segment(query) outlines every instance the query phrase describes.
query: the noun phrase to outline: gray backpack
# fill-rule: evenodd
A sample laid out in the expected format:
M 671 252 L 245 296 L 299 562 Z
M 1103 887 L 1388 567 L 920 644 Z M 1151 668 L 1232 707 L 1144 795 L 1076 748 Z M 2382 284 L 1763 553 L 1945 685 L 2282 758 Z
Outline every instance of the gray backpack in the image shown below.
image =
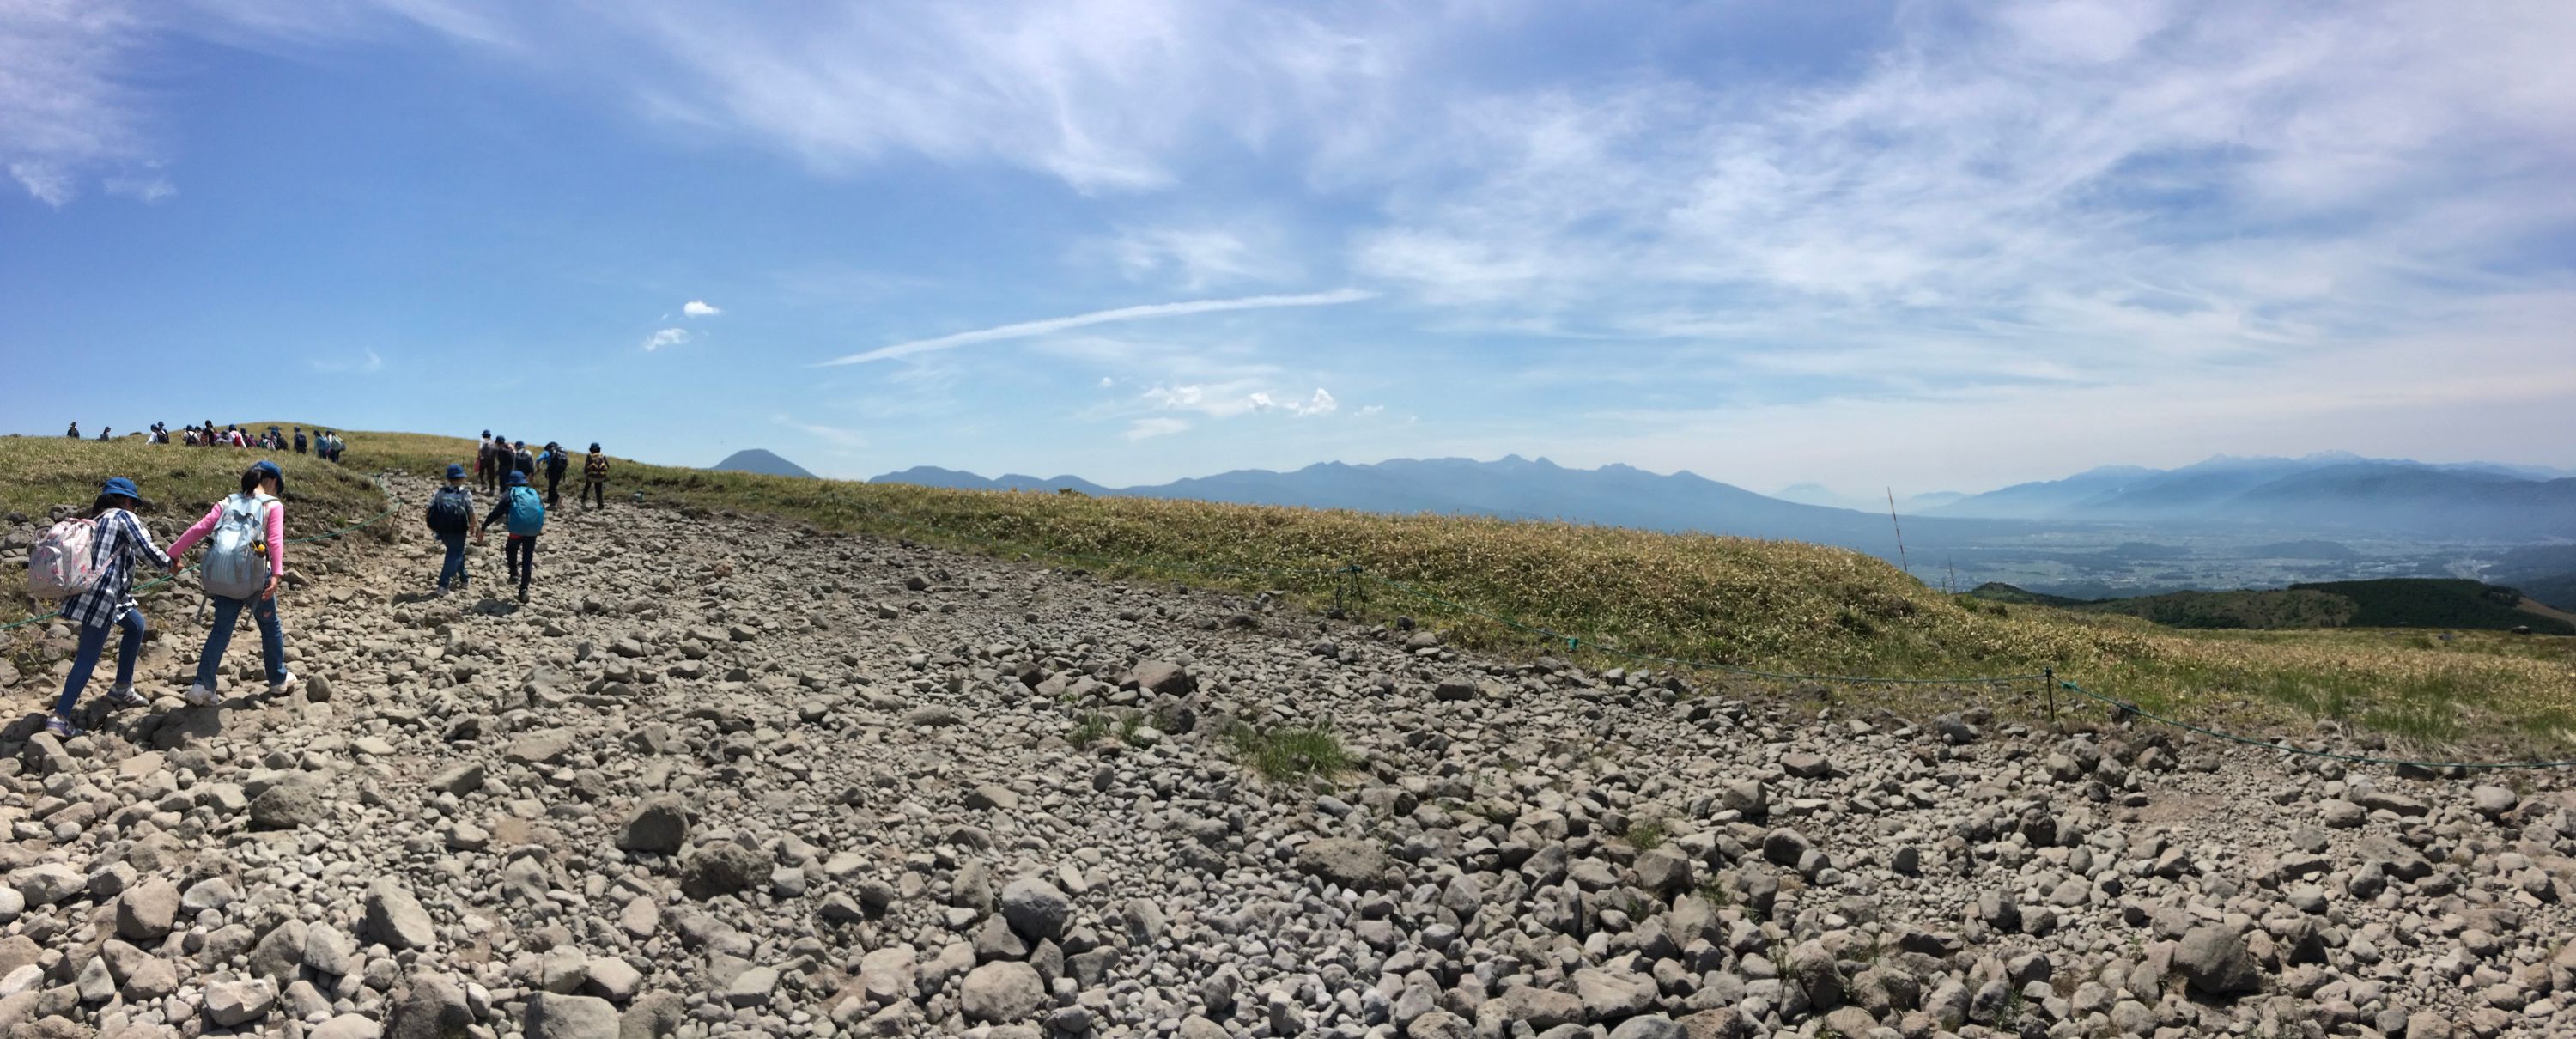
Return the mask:
M 277 500 L 261 494 L 239 494 L 226 498 L 216 525 L 208 541 L 209 548 L 202 567 L 202 583 L 207 594 L 232 599 L 246 599 L 257 595 L 268 585 L 271 575 L 266 527 L 267 511 Z

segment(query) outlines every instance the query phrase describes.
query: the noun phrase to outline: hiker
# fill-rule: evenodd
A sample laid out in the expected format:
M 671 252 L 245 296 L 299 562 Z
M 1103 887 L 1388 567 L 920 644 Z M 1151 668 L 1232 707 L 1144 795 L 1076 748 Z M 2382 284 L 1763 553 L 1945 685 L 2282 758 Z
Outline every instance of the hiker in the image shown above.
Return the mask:
M 69 430 L 66 435 L 67 439 L 79 440 L 81 436 L 76 420 L 70 424 Z
M 559 507 L 559 484 L 568 469 L 569 460 L 559 442 L 549 441 L 544 448 L 544 452 L 540 459 L 547 483 L 546 496 L 546 506 L 550 511 Z
M 584 463 L 584 487 L 580 498 L 586 504 L 596 497 L 597 503 L 593 508 L 603 508 L 605 501 L 605 483 L 610 465 L 598 442 L 592 442 Z
M 534 456 L 529 450 L 524 441 L 512 441 L 511 469 L 533 481 L 538 471 Z
M 293 436 L 295 452 L 300 455 L 308 454 L 308 438 L 300 426 L 295 428 Z
M 466 471 L 462 465 L 451 463 L 446 470 L 446 485 L 433 494 L 426 511 L 426 524 L 444 545 L 445 553 L 436 586 L 436 596 L 445 597 L 452 589 L 463 592 L 468 582 L 465 564 L 465 543 L 473 522 L 473 504 L 470 492 L 465 485 Z
M 147 706 L 149 701 L 132 689 L 135 665 L 149 628 L 132 594 L 133 563 L 138 559 L 150 561 L 161 569 L 172 569 L 171 557 L 153 544 L 149 534 L 131 510 L 140 504 L 139 490 L 128 477 L 107 479 L 87 516 L 92 523 L 89 559 L 98 569 L 94 584 L 69 599 L 61 611 L 62 618 L 76 625 L 79 633 L 76 654 L 46 731 L 66 739 L 82 733 L 70 717 L 102 654 L 111 628 L 123 627 L 114 686 L 105 698 L 111 709 Z
M 214 607 L 212 622 L 198 664 L 195 682 L 184 696 L 192 706 L 211 706 L 221 702 L 217 692 L 220 666 L 243 608 L 248 605 L 259 628 L 269 693 L 274 696 L 293 686 L 296 677 L 287 669 L 275 595 L 286 568 L 283 505 L 276 497 L 282 492 L 282 471 L 272 461 L 262 460 L 243 471 L 240 492 L 221 501 L 172 545 L 171 556 L 177 558 L 202 539 L 210 545 L 202 565 L 201 582 Z
M 491 480 L 493 473 L 491 466 L 492 435 L 489 429 L 482 431 L 481 439 L 475 456 L 474 473 L 477 488 L 489 492 L 493 490 Z
M 505 477 L 503 495 L 474 533 L 477 545 L 484 543 L 484 532 L 494 523 L 506 519 L 505 560 L 509 568 L 509 576 L 518 583 L 518 602 L 528 602 L 537 537 L 541 533 L 545 517 L 543 503 L 529 482 L 526 473 L 514 470 Z
M 111 439 L 112 427 L 102 427 L 101 431 L 97 439 L 101 442 L 106 442 Z

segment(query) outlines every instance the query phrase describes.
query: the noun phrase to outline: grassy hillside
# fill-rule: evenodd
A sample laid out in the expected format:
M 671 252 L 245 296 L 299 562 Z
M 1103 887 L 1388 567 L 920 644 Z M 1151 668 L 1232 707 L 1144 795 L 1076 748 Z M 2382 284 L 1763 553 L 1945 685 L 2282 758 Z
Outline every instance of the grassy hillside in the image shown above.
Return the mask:
M 1595 653 L 1604 643 L 1638 652 L 1770 670 L 1916 677 L 2029 673 L 2045 668 L 2153 709 L 2242 728 L 2303 731 L 2303 716 L 2334 716 L 2416 739 L 2561 745 L 2576 737 L 2576 640 L 2470 636 L 2453 642 L 2346 631 L 2182 633 L 2128 618 L 1952 600 L 1870 556 L 1800 543 L 1446 516 L 1397 516 L 1152 499 L 964 491 L 691 470 L 619 461 L 611 479 L 618 500 L 640 490 L 648 502 L 770 515 L 823 528 L 906 536 L 938 545 L 1080 563 L 1120 575 L 1285 591 L 1315 602 L 1331 600 L 1342 566 L 1429 591 L 1490 617 L 1408 596 L 1389 585 L 1366 583 L 1365 617 L 1421 616 L 1470 644 L 1567 655 L 1569 647 L 1493 621 L 1502 616 L 1584 638 L 1582 655 L 1606 667 L 1623 661 Z M 471 439 L 349 432 L 348 469 L 432 472 L 471 455 Z M 1924 711 L 1988 691 L 1931 687 L 1846 693 Z M 2022 686 L 2029 699 L 1995 706 L 2031 710 L 2039 690 Z
M 2249 591 L 2188 591 L 2086 604 L 2082 609 L 2139 617 L 2158 624 L 2182 628 L 2236 628 L 2266 630 L 2340 627 L 2348 625 L 2359 609 L 2352 600 L 2326 592 L 2293 589 Z
M 2347 623 L 2361 627 L 2420 627 L 2501 630 L 2527 625 L 2540 632 L 2563 635 L 2576 634 L 2576 626 L 2519 609 L 2521 594 L 2516 590 L 2463 579 L 2384 579 L 2376 580 L 2293 584 L 2290 590 L 2321 592 L 2353 601 L 2357 609 Z
M 138 512 L 164 544 L 199 518 L 219 499 L 238 490 L 240 473 L 261 457 L 276 461 L 284 473 L 289 537 L 304 537 L 345 526 L 383 511 L 385 502 L 366 471 L 289 453 L 276 455 L 231 449 L 152 445 L 125 439 L 106 441 L 0 437 L 0 518 L 14 512 L 41 526 L 57 504 L 87 508 L 105 478 L 122 475 L 133 479 L 148 500 Z M 21 566 L 0 569 L 0 623 L 26 615 L 30 607 L 23 595 L 25 572 Z

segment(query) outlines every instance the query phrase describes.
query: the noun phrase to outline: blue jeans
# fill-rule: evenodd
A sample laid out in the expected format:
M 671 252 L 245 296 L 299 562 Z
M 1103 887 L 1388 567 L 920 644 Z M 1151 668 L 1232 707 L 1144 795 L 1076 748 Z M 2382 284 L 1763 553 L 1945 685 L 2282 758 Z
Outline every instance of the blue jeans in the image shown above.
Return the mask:
M 248 604 L 261 633 L 262 653 L 268 681 L 272 684 L 282 681 L 287 673 L 284 660 L 282 631 L 273 598 L 233 599 L 214 595 L 212 622 L 198 667 L 196 683 L 210 690 L 216 689 L 219 669 L 243 607 Z
M 438 535 L 445 547 L 445 554 L 437 584 L 438 589 L 448 590 L 452 578 L 455 588 L 464 588 L 468 584 L 465 562 L 466 534 L 460 533 Z
M 75 659 L 56 707 L 56 714 L 68 715 L 77 703 L 103 653 L 107 638 L 112 628 L 123 627 L 124 636 L 119 649 L 116 688 L 131 686 L 136 662 L 148 629 L 144 616 L 138 609 L 127 609 L 112 625 L 81 626 Z

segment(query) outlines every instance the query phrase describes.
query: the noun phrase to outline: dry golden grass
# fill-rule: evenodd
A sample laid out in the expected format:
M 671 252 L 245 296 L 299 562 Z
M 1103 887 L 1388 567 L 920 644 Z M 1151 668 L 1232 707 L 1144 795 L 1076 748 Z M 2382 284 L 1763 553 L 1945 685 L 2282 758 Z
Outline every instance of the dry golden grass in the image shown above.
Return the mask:
M 1364 615 L 1428 617 L 1472 645 L 1567 655 L 1568 645 L 1530 633 L 1532 627 L 1582 638 L 1581 654 L 1615 664 L 1613 650 L 1769 671 L 1913 678 L 2034 673 L 2044 669 L 2156 712 L 2264 733 L 2302 735 L 2310 718 L 2337 718 L 2399 737 L 2402 746 L 2507 752 L 2559 750 L 2576 743 L 2576 639 L 2471 632 L 2445 643 L 2419 633 L 2377 631 L 2185 632 L 2127 618 L 1953 600 L 1867 555 L 1812 544 L 1450 516 L 1401 516 L 1134 498 L 979 492 L 711 472 L 617 461 L 610 482 L 619 501 L 640 490 L 649 502 L 768 515 L 827 529 L 910 537 L 929 543 L 1062 562 L 1125 575 L 1292 593 L 1311 603 L 1331 600 L 1337 588 L 1365 592 Z M 451 461 L 470 462 L 472 439 L 350 431 L 347 470 L 435 472 Z M 1987 690 L 1867 687 L 1842 696 L 1924 709 Z M 2010 690 L 2013 707 L 2040 703 L 2035 683 Z M 1349 583 L 1335 571 L 1358 565 L 1370 579 Z M 1455 607 L 1404 593 L 1399 585 L 1435 595 Z M 64 442 L 29 440 L 52 452 Z

